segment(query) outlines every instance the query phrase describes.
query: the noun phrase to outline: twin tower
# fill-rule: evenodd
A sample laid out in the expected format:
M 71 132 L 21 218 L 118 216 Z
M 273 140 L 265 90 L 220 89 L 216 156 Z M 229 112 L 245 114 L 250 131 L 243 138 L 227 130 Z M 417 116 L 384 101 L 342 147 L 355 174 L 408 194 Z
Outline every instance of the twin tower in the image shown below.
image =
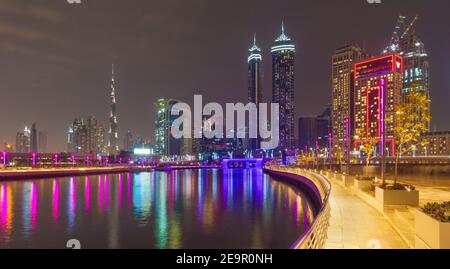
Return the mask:
M 294 129 L 295 97 L 294 71 L 295 59 L 295 46 L 292 41 L 285 33 L 284 23 L 282 23 L 281 30 L 281 34 L 275 41 L 274 45 L 271 49 L 272 63 L 272 103 L 279 103 L 280 112 L 279 127 L 280 133 L 278 150 L 294 149 L 295 145 Z M 248 58 L 248 101 L 258 105 L 262 100 L 262 58 L 261 50 L 256 44 L 256 34 L 253 41 L 253 46 L 249 49 L 250 55 Z M 260 141 L 255 140 L 250 142 L 250 149 L 255 150 L 260 149 Z

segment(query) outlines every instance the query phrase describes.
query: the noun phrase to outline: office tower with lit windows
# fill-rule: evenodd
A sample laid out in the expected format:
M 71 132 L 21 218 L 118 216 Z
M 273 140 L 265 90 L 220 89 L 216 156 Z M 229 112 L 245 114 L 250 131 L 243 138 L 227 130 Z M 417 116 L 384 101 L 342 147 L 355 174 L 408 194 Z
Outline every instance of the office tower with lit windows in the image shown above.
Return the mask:
M 401 101 L 401 93 L 403 86 L 402 73 L 403 75 L 403 60 L 401 56 L 397 54 L 391 54 L 355 63 L 354 70 L 355 82 L 354 111 L 355 115 L 354 120 L 355 136 L 354 147 L 357 151 L 367 139 L 376 139 L 379 141 L 376 154 L 381 155 L 383 148 L 385 156 L 393 156 L 395 153 L 395 147 L 394 128 L 396 120 L 395 115 L 396 110 Z
M 155 135 L 155 153 L 160 155 L 171 156 L 180 155 L 182 146 L 182 139 L 177 139 L 172 136 L 171 132 L 171 128 L 173 121 L 179 116 L 172 116 L 171 113 L 172 107 L 176 104 L 180 102 L 172 99 L 159 99 L 155 105 L 156 110 Z
M 253 46 L 249 49 L 250 55 L 248 58 L 248 102 L 256 104 L 256 105 L 259 110 L 259 105 L 262 100 L 262 59 L 261 50 L 256 44 L 256 33 L 253 39 Z M 248 149 L 253 151 L 260 148 L 260 140 L 257 138 L 249 138 L 249 145 Z M 259 128 L 259 117 L 257 117 L 257 128 Z
M 30 152 L 36 153 L 38 150 L 38 133 L 36 125 L 36 123 L 34 123 L 31 125 L 30 134 Z
M 91 153 L 95 153 L 103 155 L 107 153 L 105 147 L 105 130 L 103 126 L 98 124 L 94 116 L 90 116 L 85 122 L 83 118 L 75 119 L 70 127 L 67 135 L 68 143 L 68 150 L 69 152 L 86 154 Z
M 98 154 L 103 155 L 105 155 L 107 151 L 106 149 L 105 142 L 105 129 L 103 125 L 97 125 L 95 131 L 95 146 L 93 150 Z
M 295 86 L 294 82 L 295 50 L 295 46 L 290 38 L 285 35 L 284 23 L 282 23 L 281 34 L 275 41 L 275 45 L 271 48 L 272 60 L 272 97 L 274 103 L 278 103 L 280 111 L 279 124 L 280 131 L 279 136 L 279 145 L 278 149 L 290 149 L 295 146 L 294 129 L 294 122 L 295 104 L 294 96 Z
M 403 57 L 404 70 L 403 77 L 402 102 L 407 102 L 406 95 L 410 92 L 419 92 L 424 94 L 429 100 L 431 87 L 430 76 L 430 65 L 427 52 L 424 44 L 417 34 L 416 31 L 416 25 L 418 20 L 418 16 L 415 16 L 410 23 L 406 24 L 406 17 L 401 15 L 400 15 L 389 45 L 388 45 L 384 51 L 385 54 L 396 53 Z M 430 130 L 430 121 L 424 122 Z
M 96 138 L 97 132 L 97 121 L 95 117 L 93 116 L 89 116 L 87 119 L 86 123 L 87 137 L 87 147 L 86 151 L 89 152 L 95 152 L 97 149 L 97 136 Z
M 133 136 L 131 131 L 129 129 L 125 135 L 123 145 L 124 143 L 123 150 L 127 151 L 131 151 L 130 150 L 133 146 Z
M 116 84 L 114 72 L 114 64 L 112 68 L 111 89 L 111 93 L 110 97 L 111 101 L 110 106 L 110 113 L 109 124 L 110 124 L 108 133 L 109 137 L 108 142 L 108 155 L 114 155 L 118 154 L 119 150 L 118 135 L 118 124 L 116 106 Z
M 19 153 L 29 153 L 30 151 L 30 144 L 31 132 L 29 127 L 27 126 L 26 125 L 23 132 L 18 132 L 16 135 L 16 152 Z
M 331 114 L 332 136 L 332 145 L 335 150 L 342 149 L 347 149 L 346 156 L 349 156 L 349 150 L 352 143 L 351 141 L 354 135 L 353 121 L 354 115 L 353 111 L 354 107 L 353 99 L 354 101 L 354 63 L 368 57 L 361 47 L 357 45 L 348 45 L 343 47 L 336 49 L 332 57 L 332 101 Z

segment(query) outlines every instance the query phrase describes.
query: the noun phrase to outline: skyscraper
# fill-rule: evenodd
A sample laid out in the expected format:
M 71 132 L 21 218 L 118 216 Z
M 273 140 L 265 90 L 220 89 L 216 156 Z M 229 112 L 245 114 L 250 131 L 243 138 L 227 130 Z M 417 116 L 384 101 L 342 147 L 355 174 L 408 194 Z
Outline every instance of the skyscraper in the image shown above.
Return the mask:
M 294 113 L 295 111 L 294 96 L 295 87 L 294 82 L 295 46 L 289 37 L 285 35 L 284 23 L 282 23 L 281 34 L 275 41 L 275 45 L 271 48 L 272 60 L 272 86 L 273 102 L 279 104 L 280 113 L 279 124 L 280 122 L 279 145 L 279 149 L 289 149 L 295 146 L 294 131 Z
M 19 153 L 29 153 L 30 151 L 30 130 L 26 125 L 25 128 L 23 132 L 18 132 L 16 135 L 16 152 Z
M 367 57 L 366 54 L 360 46 L 356 45 L 348 45 L 343 47 L 336 49 L 332 57 L 332 107 L 331 111 L 332 131 L 332 144 L 335 150 L 341 149 L 347 149 L 346 156 L 349 156 L 349 153 L 351 142 L 354 136 L 353 120 L 354 116 L 354 74 L 354 63 Z
M 355 63 L 355 102 L 355 115 L 354 119 L 355 133 L 354 147 L 357 149 L 368 139 L 374 139 L 379 140 L 377 154 L 384 152 L 386 156 L 393 156 L 395 151 L 395 145 L 394 128 L 396 121 L 395 113 L 401 101 L 401 92 L 403 85 L 402 77 L 403 69 L 403 58 L 397 54 L 391 54 Z
M 430 64 L 428 59 L 428 55 L 425 49 L 425 45 L 418 36 L 415 27 L 419 16 L 415 16 L 409 24 L 406 24 L 406 17 L 401 15 L 400 14 L 390 43 L 384 51 L 384 54 L 397 53 L 403 57 L 404 70 L 403 77 L 402 101 L 407 102 L 406 94 L 412 91 L 417 91 L 423 93 L 429 100 L 431 87 L 430 78 Z M 430 127 L 430 122 L 425 122 L 429 129 Z
M 128 130 L 124 138 L 124 145 L 123 149 L 126 151 L 129 151 L 133 146 L 133 136 L 131 131 L 129 130 Z
M 89 116 L 87 119 L 86 125 L 87 137 L 87 147 L 86 152 L 93 152 L 97 151 L 97 121 L 95 117 L 93 116 Z
M 157 118 L 155 124 L 156 124 L 155 133 L 155 153 L 161 155 L 172 156 L 177 155 L 181 155 L 182 143 L 183 143 L 182 139 L 176 139 L 172 136 L 171 131 L 171 127 L 174 120 L 179 117 L 171 115 L 171 110 L 173 106 L 179 102 L 179 101 L 171 99 L 159 99 L 155 105 Z
M 74 120 L 72 126 L 70 126 L 68 133 L 68 151 L 71 152 L 82 153 L 86 154 L 91 153 L 95 153 L 103 155 L 106 154 L 104 139 L 105 133 L 104 127 L 102 125 L 98 125 L 97 121 L 94 116 L 89 116 L 85 122 L 82 118 Z
M 37 130 L 36 123 L 34 123 L 31 125 L 30 134 L 30 151 L 36 153 L 38 150 L 38 134 Z
M 250 55 L 248 58 L 248 101 L 256 104 L 259 109 L 259 104 L 262 99 L 262 59 L 261 50 L 256 44 L 256 33 L 253 40 L 253 46 L 249 49 Z M 260 148 L 260 142 L 258 138 L 254 139 L 249 139 L 249 150 L 255 150 Z M 257 129 L 259 124 L 259 120 L 257 123 Z
M 110 155 L 114 155 L 118 154 L 119 150 L 118 139 L 118 128 L 117 121 L 116 100 L 116 84 L 114 74 L 114 64 L 112 67 L 111 92 L 111 97 L 110 95 L 111 100 L 110 109 L 111 107 L 109 123 L 110 123 L 108 134 L 109 135 L 108 146 L 108 154 Z

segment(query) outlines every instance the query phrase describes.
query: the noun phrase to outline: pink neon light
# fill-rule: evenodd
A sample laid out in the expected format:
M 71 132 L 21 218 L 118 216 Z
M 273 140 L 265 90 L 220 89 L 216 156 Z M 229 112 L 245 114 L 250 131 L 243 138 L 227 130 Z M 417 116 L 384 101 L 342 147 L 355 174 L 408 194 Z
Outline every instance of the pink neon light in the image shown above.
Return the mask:
M 380 152 L 382 157 L 384 157 L 385 153 L 385 108 L 384 101 L 385 95 L 384 97 L 385 91 L 385 78 L 381 78 L 380 83 L 381 92 L 380 101 L 380 115 L 379 124 L 380 128 L 381 144 L 381 150 Z
M 89 177 L 86 177 L 85 182 L 85 212 L 87 215 L 90 211 L 91 201 L 91 199 L 90 182 Z
M 33 167 L 36 166 L 36 153 L 32 153 L 32 163 Z
M 108 175 L 105 176 L 104 185 L 104 197 L 105 209 L 108 210 L 109 208 L 109 179 Z
M 53 185 L 52 202 L 53 214 L 53 218 L 56 222 L 59 218 L 59 184 L 57 180 L 53 180 Z
M 73 215 L 71 216 L 75 216 L 76 210 L 76 188 L 75 179 L 72 177 L 70 180 L 70 213 Z
M 350 145 L 350 122 L 349 118 L 347 118 L 345 119 L 346 131 L 346 160 L 348 163 L 350 155 L 350 149 L 349 151 Z
M 7 155 L 5 150 L 4 152 L 3 150 L 3 165 L 6 166 L 6 155 Z
M 98 183 L 98 205 L 100 212 L 103 208 L 103 177 L 101 176 L 99 176 Z
M 32 184 L 31 197 L 31 222 L 33 231 L 35 228 L 36 230 L 37 222 L 37 217 L 38 211 L 37 213 L 38 205 L 38 195 L 36 182 L 33 182 Z
M 122 208 L 123 192 L 122 182 L 123 178 L 122 174 L 119 174 L 119 182 L 118 180 L 119 188 L 119 208 Z

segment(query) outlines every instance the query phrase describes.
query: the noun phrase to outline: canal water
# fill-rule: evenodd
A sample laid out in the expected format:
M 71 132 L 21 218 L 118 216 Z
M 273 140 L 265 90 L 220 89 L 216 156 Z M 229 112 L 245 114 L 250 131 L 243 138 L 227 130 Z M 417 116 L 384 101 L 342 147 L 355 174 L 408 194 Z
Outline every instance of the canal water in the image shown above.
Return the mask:
M 155 172 L 131 174 L 116 174 L 82 177 L 13 181 L 0 182 L 0 248 L 66 248 L 66 244 L 69 239 L 78 239 L 82 248 L 137 248 L 160 249 L 197 248 L 287 248 L 304 233 L 314 217 L 307 198 L 296 190 L 284 184 L 271 179 L 260 170 L 231 170 L 225 173 L 220 170 L 177 170 L 169 172 Z

